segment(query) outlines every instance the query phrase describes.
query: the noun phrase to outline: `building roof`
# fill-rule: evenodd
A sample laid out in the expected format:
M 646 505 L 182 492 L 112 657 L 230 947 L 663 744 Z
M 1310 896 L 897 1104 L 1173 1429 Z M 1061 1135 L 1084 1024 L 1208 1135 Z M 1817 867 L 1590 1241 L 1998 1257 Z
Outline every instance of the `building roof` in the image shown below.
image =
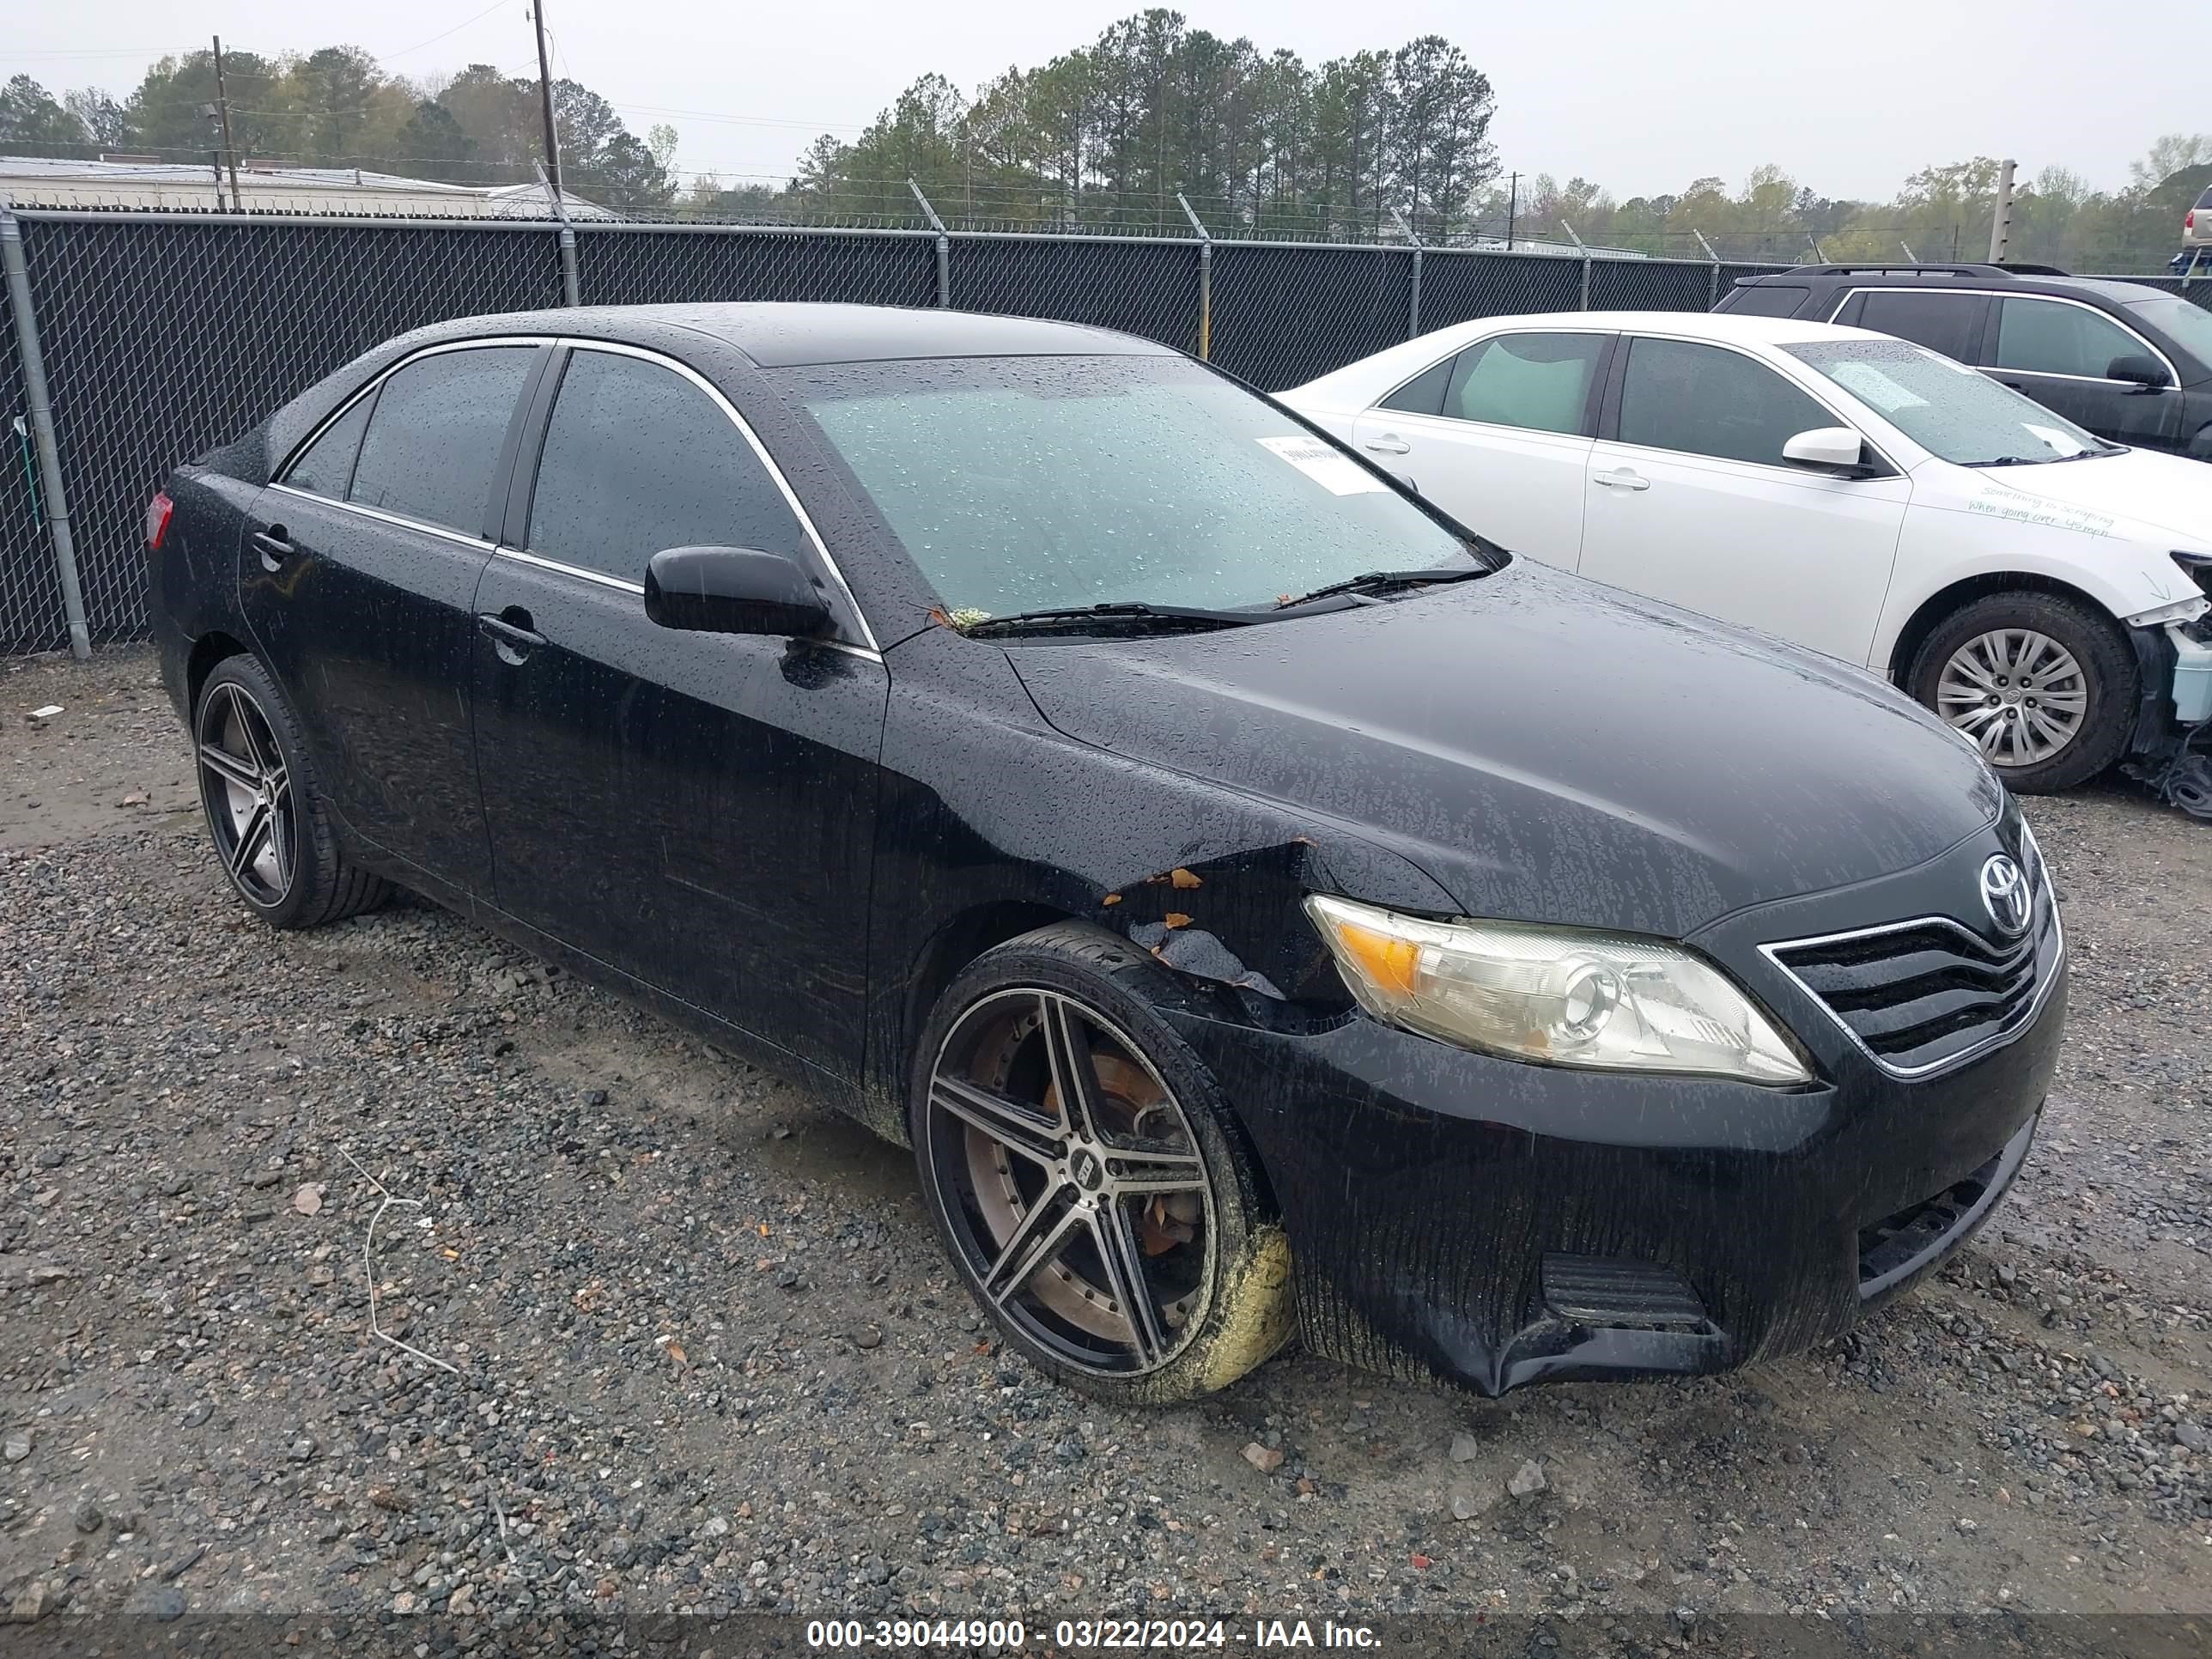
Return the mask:
M 541 182 L 490 186 L 459 185 L 364 169 L 270 165 L 247 159 L 238 163 L 237 179 L 250 210 L 450 213 L 463 216 L 548 218 L 554 216 L 550 190 Z M 18 206 L 150 205 L 186 208 L 214 204 L 216 193 L 229 201 L 228 171 L 219 180 L 213 164 L 0 155 L 0 197 Z M 561 198 L 570 218 L 613 218 L 607 210 L 564 190 Z

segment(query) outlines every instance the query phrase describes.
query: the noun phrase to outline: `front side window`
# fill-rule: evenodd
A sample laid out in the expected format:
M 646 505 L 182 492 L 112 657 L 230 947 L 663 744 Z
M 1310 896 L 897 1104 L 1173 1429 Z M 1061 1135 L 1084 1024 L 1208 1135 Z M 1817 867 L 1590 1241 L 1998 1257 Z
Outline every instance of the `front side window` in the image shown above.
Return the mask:
M 1999 301 L 1997 340 L 1993 362 L 1997 368 L 2095 379 L 2106 379 L 2108 368 L 2117 357 L 2146 356 L 2143 343 L 2102 314 L 2081 306 L 2023 297 L 2007 297 Z
M 1782 348 L 1876 411 L 1930 453 L 1959 465 L 1983 466 L 2057 461 L 2118 452 L 2036 402 L 1949 359 L 1903 341 L 1843 340 L 1794 344 Z
M 295 461 L 282 482 L 295 488 L 339 501 L 345 498 L 374 398 L 362 397 L 321 433 Z
M 1443 411 L 1452 418 L 1561 434 L 1583 433 L 1590 388 L 1610 337 L 1591 334 L 1530 333 L 1498 336 L 1475 344 L 1462 354 Z
M 1837 426 L 1836 417 L 1775 371 L 1735 350 L 1694 342 L 1640 337 L 1632 341 L 1620 391 L 1618 438 L 1625 443 L 1771 465 L 1787 465 L 1781 450 L 1790 438 L 1806 430 Z
M 1975 360 L 1988 301 L 1978 295 L 1893 289 L 1873 290 L 1863 294 L 1855 325 L 1912 342 L 1966 363 Z
M 486 525 L 489 490 L 514 405 L 539 348 L 519 345 L 436 352 L 404 366 L 388 377 L 377 397 L 352 480 L 349 500 L 473 536 L 482 536 Z
M 790 369 L 778 379 L 811 416 L 947 610 L 996 616 L 1127 600 L 1212 608 L 1268 608 L 1282 598 L 1372 571 L 1471 567 L 1475 558 L 1465 542 L 1367 468 L 1267 402 L 1199 365 L 1174 356 L 1071 356 L 902 360 Z
M 665 366 L 624 355 L 578 348 L 563 374 L 542 448 L 529 517 L 527 548 L 544 556 L 641 584 L 653 554 L 674 546 L 718 545 L 797 555 L 803 551 L 803 531 L 772 477 L 725 411 L 696 384 Z

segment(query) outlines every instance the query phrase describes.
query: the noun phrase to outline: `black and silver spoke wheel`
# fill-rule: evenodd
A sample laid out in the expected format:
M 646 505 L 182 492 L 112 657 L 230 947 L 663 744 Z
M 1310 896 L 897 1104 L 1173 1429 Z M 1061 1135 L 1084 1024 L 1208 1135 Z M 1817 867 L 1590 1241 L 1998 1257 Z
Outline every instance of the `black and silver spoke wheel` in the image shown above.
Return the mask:
M 266 711 L 244 685 L 228 680 L 213 686 L 202 701 L 196 735 L 201 792 L 216 848 L 233 884 L 252 902 L 267 908 L 283 904 L 295 879 L 297 846 L 295 804 L 289 773 Z
M 2075 655 L 2057 640 L 2032 628 L 2007 628 L 1980 634 L 1958 645 L 1943 665 L 1936 687 L 1937 713 L 1976 741 L 1991 764 L 2015 769 L 2052 761 L 2078 738 L 2088 710 L 2088 690 L 2083 671 Z
M 390 890 L 385 879 L 350 863 L 324 810 L 297 715 L 284 691 L 265 667 L 251 656 L 239 653 L 216 664 L 199 689 L 191 723 L 200 794 L 214 848 L 233 887 L 265 923 L 286 929 L 311 927 L 362 913 L 383 902 Z
M 1136 1042 L 1097 1011 L 1061 991 L 1023 986 L 996 992 L 969 1005 L 945 1036 L 930 1074 L 925 1114 L 927 1153 L 954 1240 L 981 1297 L 994 1313 L 1067 1366 L 1128 1376 L 1158 1370 L 1185 1346 L 1209 1285 L 1215 1206 L 1191 1119 Z

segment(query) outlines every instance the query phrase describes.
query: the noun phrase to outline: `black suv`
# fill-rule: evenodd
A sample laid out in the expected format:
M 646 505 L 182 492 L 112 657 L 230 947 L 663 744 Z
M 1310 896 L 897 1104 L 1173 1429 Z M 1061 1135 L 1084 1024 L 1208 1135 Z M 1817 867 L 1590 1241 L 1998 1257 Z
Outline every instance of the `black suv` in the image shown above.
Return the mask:
M 2185 297 L 2138 283 L 2072 276 L 2046 265 L 1970 264 L 1936 265 L 1814 265 L 1740 280 L 1715 306 L 1717 311 L 1814 319 L 1869 329 L 1911 340 L 1971 365 L 2111 441 L 2212 460 L 2212 313 Z

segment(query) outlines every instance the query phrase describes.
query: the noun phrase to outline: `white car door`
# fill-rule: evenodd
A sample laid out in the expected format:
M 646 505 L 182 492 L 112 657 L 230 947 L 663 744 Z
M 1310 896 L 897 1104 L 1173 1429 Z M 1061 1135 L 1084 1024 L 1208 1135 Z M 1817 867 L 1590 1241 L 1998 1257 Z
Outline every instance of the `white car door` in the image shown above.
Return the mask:
M 1408 382 L 1355 421 L 1353 440 L 1375 462 L 1411 481 L 1422 494 L 1470 528 L 1516 552 L 1571 571 L 1580 557 L 1584 484 L 1597 400 L 1613 335 L 1601 331 L 1509 332 L 1480 339 Z
M 1911 487 L 1905 476 L 1852 477 L 1809 470 L 1783 459 L 1782 446 L 1797 432 L 1851 424 L 1756 357 L 1727 346 L 1638 336 L 1622 343 L 1627 356 L 1588 466 L 1581 574 L 1592 579 L 1759 629 L 1860 665 L 1867 664 L 1892 573 Z

